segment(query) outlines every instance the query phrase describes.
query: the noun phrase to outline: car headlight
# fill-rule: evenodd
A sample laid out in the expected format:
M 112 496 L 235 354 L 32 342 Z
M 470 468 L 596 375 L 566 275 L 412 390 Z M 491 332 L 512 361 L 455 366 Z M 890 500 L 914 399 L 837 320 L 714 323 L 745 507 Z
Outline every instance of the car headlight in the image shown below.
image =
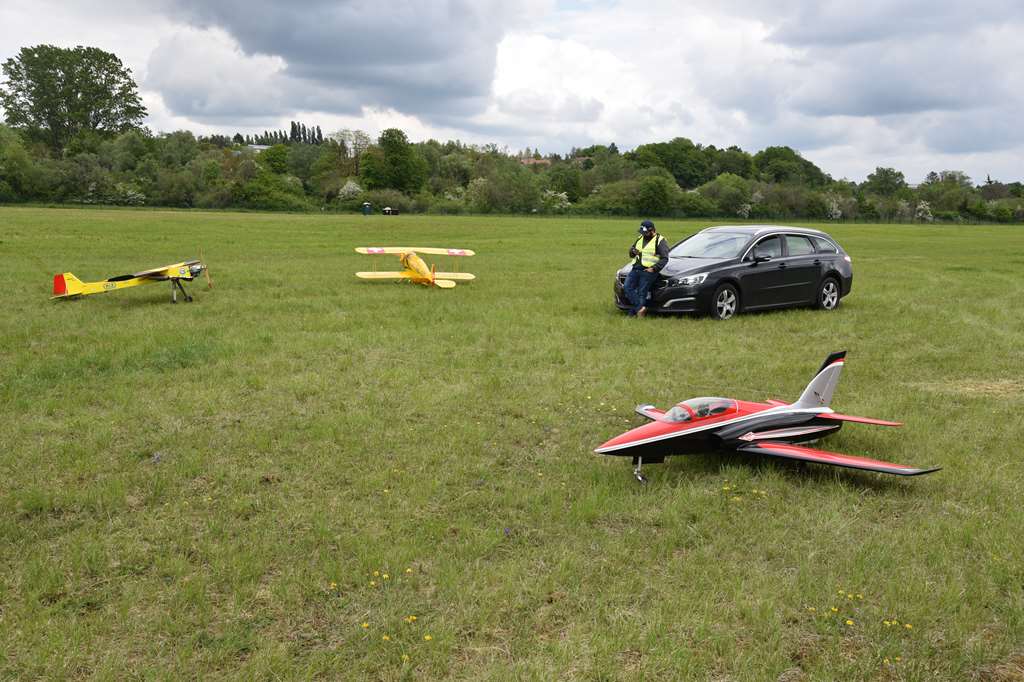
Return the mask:
M 695 286 L 703 283 L 706 279 L 709 273 L 700 273 L 698 274 L 672 279 L 670 283 L 675 286 Z

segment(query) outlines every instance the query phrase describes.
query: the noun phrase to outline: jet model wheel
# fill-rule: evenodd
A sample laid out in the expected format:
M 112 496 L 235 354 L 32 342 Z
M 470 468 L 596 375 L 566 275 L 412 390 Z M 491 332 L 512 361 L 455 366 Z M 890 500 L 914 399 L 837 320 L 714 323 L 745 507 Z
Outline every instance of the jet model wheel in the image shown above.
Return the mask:
M 831 277 L 827 277 L 820 285 L 816 299 L 816 308 L 824 310 L 833 310 L 839 305 L 840 297 L 840 290 L 838 281 Z
M 713 294 L 710 313 L 713 318 L 719 320 L 727 320 L 733 317 L 739 310 L 739 293 L 733 285 L 726 283 L 718 287 Z

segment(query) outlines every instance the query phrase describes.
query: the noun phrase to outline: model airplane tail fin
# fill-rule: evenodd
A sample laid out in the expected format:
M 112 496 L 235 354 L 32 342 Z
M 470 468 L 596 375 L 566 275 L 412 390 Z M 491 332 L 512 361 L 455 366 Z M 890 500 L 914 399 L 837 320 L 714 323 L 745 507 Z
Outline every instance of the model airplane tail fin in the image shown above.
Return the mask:
M 83 284 L 76 276 L 69 272 L 54 275 L 53 283 L 53 297 L 66 297 L 81 294 L 84 288 Z
M 843 367 L 846 351 L 830 353 L 814 378 L 804 390 L 794 407 L 805 408 L 816 408 L 829 406 Z

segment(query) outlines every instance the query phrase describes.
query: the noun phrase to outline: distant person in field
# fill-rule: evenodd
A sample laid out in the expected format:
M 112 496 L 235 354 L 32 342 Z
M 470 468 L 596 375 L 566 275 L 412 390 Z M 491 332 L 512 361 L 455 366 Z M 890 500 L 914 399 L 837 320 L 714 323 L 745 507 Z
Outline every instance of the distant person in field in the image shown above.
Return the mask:
M 640 225 L 639 231 L 640 235 L 629 251 L 630 257 L 634 259 L 634 263 L 624 283 L 624 294 L 633 307 L 628 311 L 631 316 L 644 317 L 647 311 L 646 302 L 649 291 L 658 277 L 662 268 L 668 263 L 669 249 L 667 240 L 657 232 L 653 222 L 645 219 Z

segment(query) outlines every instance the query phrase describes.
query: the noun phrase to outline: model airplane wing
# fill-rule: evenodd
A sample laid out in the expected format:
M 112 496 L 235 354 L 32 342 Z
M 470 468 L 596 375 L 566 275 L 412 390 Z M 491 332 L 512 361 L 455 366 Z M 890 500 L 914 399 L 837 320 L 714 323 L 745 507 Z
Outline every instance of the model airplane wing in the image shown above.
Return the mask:
M 652 420 L 659 420 L 665 413 L 665 411 L 657 408 L 653 405 L 647 404 L 645 405 L 640 405 L 636 406 L 635 411 L 638 414 Z
M 405 271 L 383 271 L 361 272 L 355 273 L 357 277 L 364 279 L 411 279 L 418 276 L 417 273 L 407 270 Z
M 456 249 L 425 247 L 358 247 L 354 250 L 359 253 L 369 255 L 392 254 L 404 254 L 412 252 L 420 254 L 460 256 L 471 256 L 476 255 L 474 251 L 466 249 Z
M 901 422 L 890 421 L 866 417 L 845 415 L 836 413 L 823 413 L 816 416 L 820 418 L 868 424 L 884 426 L 899 427 L 904 424 Z
M 435 279 L 442 279 L 458 281 L 470 281 L 475 279 L 475 275 L 468 273 L 435 272 Z
M 905 476 L 911 476 L 925 474 L 939 470 L 941 467 L 925 469 L 912 468 L 907 466 L 864 457 L 847 455 L 820 450 L 779 442 L 763 442 L 737 447 L 738 452 L 758 454 L 825 464 L 849 468 L 858 469 Z

